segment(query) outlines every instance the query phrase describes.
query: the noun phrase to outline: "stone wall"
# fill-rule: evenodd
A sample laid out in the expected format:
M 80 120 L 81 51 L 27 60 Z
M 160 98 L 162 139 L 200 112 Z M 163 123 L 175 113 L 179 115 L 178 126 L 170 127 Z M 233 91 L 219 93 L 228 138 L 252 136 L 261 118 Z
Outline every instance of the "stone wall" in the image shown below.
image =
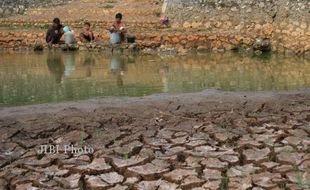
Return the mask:
M 27 8 L 32 7 L 41 7 L 52 6 L 61 5 L 69 1 L 67 0 L 1 0 L 0 3 L 0 18 L 10 16 L 16 14 L 23 14 Z
M 284 50 L 288 49 L 297 52 L 303 52 L 310 51 L 310 0 L 222 0 L 165 0 L 163 7 L 163 12 L 168 15 L 171 21 L 172 27 L 177 28 L 190 28 L 199 29 L 217 32 L 226 32 L 242 34 L 255 34 L 257 38 L 270 38 L 274 49 L 280 48 Z

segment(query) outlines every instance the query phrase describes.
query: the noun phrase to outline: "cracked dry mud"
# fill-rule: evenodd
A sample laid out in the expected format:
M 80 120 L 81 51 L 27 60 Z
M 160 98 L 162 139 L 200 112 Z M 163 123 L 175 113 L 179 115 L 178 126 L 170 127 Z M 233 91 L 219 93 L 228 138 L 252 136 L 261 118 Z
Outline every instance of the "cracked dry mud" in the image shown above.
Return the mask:
M 310 92 L 306 90 L 289 93 L 236 93 L 212 92 L 140 98 L 113 99 L 37 106 L 30 106 L 23 108 L 3 108 L 0 113 L 1 158 L 0 189 L 81 189 L 100 190 L 105 189 L 124 190 L 128 189 L 143 190 L 155 190 L 192 189 L 197 190 L 212 189 L 251 189 L 255 190 L 268 189 L 310 189 Z M 72 145 L 76 147 L 92 147 L 95 151 L 82 154 L 66 152 L 64 145 Z M 41 146 L 45 144 L 59 146 L 58 152 L 55 154 L 40 152 Z

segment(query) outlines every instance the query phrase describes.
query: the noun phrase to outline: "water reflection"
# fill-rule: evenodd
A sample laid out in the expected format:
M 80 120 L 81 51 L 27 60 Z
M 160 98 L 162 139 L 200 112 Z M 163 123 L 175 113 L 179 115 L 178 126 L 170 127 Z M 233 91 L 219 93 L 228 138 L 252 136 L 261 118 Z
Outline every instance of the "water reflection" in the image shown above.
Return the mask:
M 160 68 L 160 72 L 159 72 L 160 74 L 163 86 L 163 92 L 165 92 L 165 93 L 169 92 L 169 88 L 167 75 L 169 74 L 169 67 L 167 64 L 165 65 Z
M 124 56 L 120 55 L 122 56 L 117 55 L 113 55 L 113 57 L 111 59 L 111 70 L 112 74 L 116 77 L 116 83 L 118 87 L 123 87 L 124 83 L 123 78 L 125 74 L 126 69 L 126 65 Z
M 299 57 L 286 57 L 279 55 L 269 55 L 269 57 L 250 57 L 237 54 L 212 54 L 179 56 L 147 56 L 103 55 L 99 53 L 90 53 L 50 52 L 48 53 L 16 53 L 8 54 L 0 53 L 0 105 L 17 105 L 85 99 L 103 96 L 140 96 L 158 93 L 175 93 L 200 91 L 209 88 L 216 88 L 229 91 L 246 90 L 254 91 L 259 90 L 285 90 L 310 87 L 310 61 Z
M 64 76 L 67 77 L 69 76 L 74 72 L 75 68 L 75 61 L 76 55 L 72 53 L 66 53 L 62 55 L 64 56 L 64 61 L 65 67 Z
M 47 56 L 47 65 L 49 70 L 52 75 L 54 75 L 56 83 L 61 83 L 64 74 L 65 68 L 64 62 L 62 56 L 62 54 L 53 52 L 49 52 Z
M 94 54 L 85 54 L 84 57 L 83 64 L 85 68 L 85 76 L 88 78 L 92 76 L 92 72 L 91 68 L 95 65 L 96 61 L 93 55 Z

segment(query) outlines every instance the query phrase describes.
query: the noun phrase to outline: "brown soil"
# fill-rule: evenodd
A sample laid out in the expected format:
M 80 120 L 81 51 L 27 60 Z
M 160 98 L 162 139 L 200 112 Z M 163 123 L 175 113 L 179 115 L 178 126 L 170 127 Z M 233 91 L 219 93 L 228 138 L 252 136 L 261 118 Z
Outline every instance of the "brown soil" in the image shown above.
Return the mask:
M 145 22 L 159 21 L 158 15 L 161 11 L 162 1 L 160 0 L 128 0 L 124 1 L 116 0 L 75 0 L 65 5 L 52 7 L 40 8 L 31 8 L 23 15 L 19 15 L 13 16 L 6 18 L 0 19 L 0 21 L 3 20 L 20 22 L 24 22 L 35 21 L 39 23 L 46 21 L 50 21 L 55 17 L 61 18 L 61 20 L 66 22 L 71 21 L 81 21 L 85 20 L 94 21 L 108 21 L 113 22 L 116 13 L 121 12 L 124 16 L 124 21 L 144 23 Z
M 296 189 L 309 189 L 310 157 L 309 149 L 310 141 L 310 90 L 287 92 L 262 92 L 252 93 L 222 92 L 210 90 L 201 93 L 170 95 L 158 95 L 141 98 L 118 98 L 96 99 L 87 101 L 6 108 L 0 109 L 1 158 L 0 187 L 15 189 L 23 189 L 34 187 L 41 189 L 146 189 L 252 189 L 277 189 L 281 188 Z M 88 147 L 94 148 L 94 153 L 89 151 L 81 155 L 65 151 L 64 146 L 70 144 L 77 148 Z M 54 154 L 40 152 L 41 145 L 59 145 L 59 151 Z

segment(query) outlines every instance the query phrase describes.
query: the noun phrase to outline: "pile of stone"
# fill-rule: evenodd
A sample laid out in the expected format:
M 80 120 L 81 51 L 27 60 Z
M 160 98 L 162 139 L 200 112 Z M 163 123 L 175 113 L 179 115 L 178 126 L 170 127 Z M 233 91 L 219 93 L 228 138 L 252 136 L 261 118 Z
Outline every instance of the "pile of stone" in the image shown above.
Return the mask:
M 0 5 L 0 18 L 2 17 L 6 17 L 15 14 L 23 14 L 27 8 L 34 7 L 40 7 L 55 6 L 64 4 L 68 2 L 69 1 L 63 0 L 1 0 Z

